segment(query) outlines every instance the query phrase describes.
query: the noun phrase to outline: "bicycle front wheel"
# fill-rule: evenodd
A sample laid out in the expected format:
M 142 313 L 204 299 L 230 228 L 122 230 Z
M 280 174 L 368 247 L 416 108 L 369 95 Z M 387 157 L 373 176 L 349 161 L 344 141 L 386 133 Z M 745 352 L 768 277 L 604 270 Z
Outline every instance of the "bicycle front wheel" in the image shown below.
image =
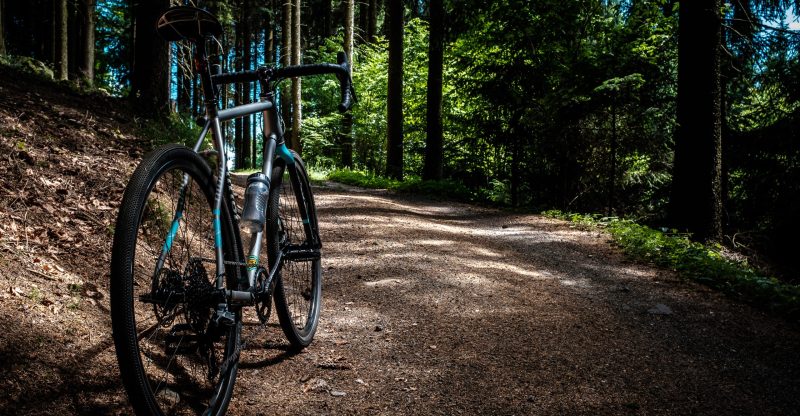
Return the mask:
M 316 331 L 320 315 L 322 290 L 320 250 L 321 244 L 319 239 L 316 209 L 306 170 L 300 157 L 292 151 L 295 161 L 294 166 L 287 166 L 279 159 L 273 171 L 267 217 L 267 235 L 269 264 L 271 268 L 280 256 L 281 266 L 276 282 L 274 301 L 281 328 L 295 351 L 304 348 L 310 344 Z
M 184 146 L 168 145 L 147 155 L 134 173 L 125 191 L 115 230 L 112 258 L 110 293 L 113 334 L 122 381 L 137 415 L 187 414 L 224 415 L 232 394 L 238 363 L 240 324 L 218 325 L 212 321 L 219 295 L 216 285 L 215 244 L 223 243 L 225 260 L 240 261 L 241 255 L 233 229 L 229 207 L 224 204 L 219 217 L 222 234 L 216 237 L 212 225 L 216 221 L 213 210 L 215 184 L 209 165 L 194 152 Z M 231 265 L 225 269 L 229 287 L 233 287 L 241 271 Z

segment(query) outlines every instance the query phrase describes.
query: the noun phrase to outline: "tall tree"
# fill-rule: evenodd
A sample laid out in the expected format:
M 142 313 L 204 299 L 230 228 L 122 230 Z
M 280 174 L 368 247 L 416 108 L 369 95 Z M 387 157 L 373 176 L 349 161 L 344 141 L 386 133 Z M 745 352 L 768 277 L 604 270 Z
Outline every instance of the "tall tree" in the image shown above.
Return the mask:
M 291 143 L 292 147 L 296 152 L 301 153 L 301 144 L 300 140 L 301 132 L 302 105 L 301 96 L 301 78 L 297 77 L 292 78 L 292 128 Z M 294 0 L 292 12 L 292 36 L 291 61 L 292 65 L 299 65 L 301 61 L 301 0 Z
M 381 2 L 378 0 L 368 0 L 369 4 L 368 13 L 368 20 L 366 36 L 366 41 L 370 43 L 374 43 L 376 39 L 377 31 L 377 18 L 379 13 Z
M 242 34 L 241 50 L 243 57 L 243 66 L 244 70 L 250 70 L 252 62 L 252 40 L 250 20 L 251 9 L 249 0 L 242 0 L 241 16 Z M 250 166 L 251 144 L 252 137 L 251 134 L 251 125 L 252 115 L 243 117 L 243 131 L 242 160 L 245 168 Z M 245 103 L 251 99 L 251 83 L 244 83 L 242 92 Z
M 135 101 L 138 112 L 148 116 L 155 116 L 167 113 L 169 109 L 169 45 L 158 36 L 153 28 L 161 11 L 169 7 L 170 0 L 155 0 L 147 2 L 142 1 L 134 3 L 135 30 L 134 47 L 134 58 L 131 82 L 131 96 Z
M 403 16 L 403 0 L 387 0 L 387 17 L 389 21 L 388 87 L 387 96 L 387 161 L 386 172 L 387 176 L 399 180 L 403 178 L 403 51 L 403 33 L 404 29 Z
M 280 52 L 280 63 L 282 67 L 291 65 L 292 30 L 292 0 L 283 0 L 282 15 L 281 43 Z M 291 105 L 290 93 L 286 93 L 282 88 L 280 95 L 281 112 L 286 126 L 291 125 Z
M 675 227 L 691 231 L 697 239 L 720 241 L 722 236 L 721 155 L 721 107 L 720 60 L 721 38 L 721 0 L 685 0 L 680 3 L 679 18 L 678 81 L 677 116 L 678 125 L 674 152 L 673 185 L 670 204 L 670 217 Z
M 245 44 L 243 35 L 242 14 L 242 0 L 237 0 L 236 5 L 238 6 L 235 10 L 234 14 L 235 18 L 234 42 L 234 67 L 237 72 L 243 70 L 243 49 Z M 235 164 L 236 169 L 244 169 L 246 160 L 244 157 L 245 149 L 243 129 L 243 118 L 236 118 L 234 121 L 234 130 Z M 234 105 L 237 106 L 244 104 L 243 95 L 243 83 L 234 83 Z
M 5 17 L 4 10 L 4 0 L 0 0 L 0 56 L 6 55 L 5 38 L 5 32 L 4 15 Z
M 54 0 L 55 14 L 54 24 L 55 44 L 54 58 L 55 66 L 55 76 L 57 80 L 68 80 L 68 15 L 67 0 Z
M 95 0 L 81 0 L 83 24 L 83 41 L 82 50 L 83 54 L 80 69 L 84 80 L 89 86 L 93 86 L 94 80 L 95 50 L 95 10 L 96 4 Z
M 444 18 L 443 0 L 429 0 L 430 11 L 429 38 L 429 60 L 427 86 L 427 111 L 426 115 L 427 127 L 426 145 L 423 172 L 423 179 L 430 180 L 438 180 L 442 178 L 443 170 L 443 140 L 442 115 L 443 58 Z
M 352 112 L 347 112 L 342 119 L 342 131 L 340 139 L 341 145 L 341 162 L 344 167 L 353 167 L 353 137 L 353 117 Z M 353 52 L 354 44 L 354 0 L 344 0 L 345 5 L 344 38 L 344 48 L 347 59 L 351 66 L 351 75 L 352 73 Z
M 367 31 L 368 33 L 369 11 L 369 0 L 360 0 L 358 6 L 358 26 L 360 33 L 360 38 L 363 42 L 368 40 Z

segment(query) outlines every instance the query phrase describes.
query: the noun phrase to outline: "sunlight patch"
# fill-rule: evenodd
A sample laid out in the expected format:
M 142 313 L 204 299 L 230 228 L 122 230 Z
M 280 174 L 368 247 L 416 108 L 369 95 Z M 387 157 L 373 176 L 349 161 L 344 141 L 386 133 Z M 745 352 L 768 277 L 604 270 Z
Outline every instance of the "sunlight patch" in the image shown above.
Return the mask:
M 383 279 L 376 281 L 364 282 L 363 285 L 370 287 L 391 287 L 399 285 L 405 285 L 409 283 L 406 281 L 394 278 L 386 278 L 388 279 Z

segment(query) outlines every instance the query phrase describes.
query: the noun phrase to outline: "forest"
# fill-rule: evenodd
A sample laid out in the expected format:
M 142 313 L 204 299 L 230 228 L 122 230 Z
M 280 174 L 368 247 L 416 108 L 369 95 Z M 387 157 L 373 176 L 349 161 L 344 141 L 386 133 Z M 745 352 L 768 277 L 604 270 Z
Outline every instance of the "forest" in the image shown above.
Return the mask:
M 281 85 L 280 104 L 293 146 L 314 168 L 363 181 L 382 177 L 452 194 L 481 203 L 540 211 L 550 209 L 626 218 L 699 241 L 721 243 L 792 282 L 798 269 L 792 260 L 800 212 L 800 148 L 796 134 L 800 117 L 800 58 L 797 53 L 798 33 L 792 29 L 798 2 L 783 0 L 690 1 L 586 0 L 572 1 L 380 0 L 186 0 L 37 0 L 21 1 L 1 0 L 0 5 L 0 59 L 6 65 L 33 70 L 76 88 L 129 98 L 143 119 L 154 119 L 177 131 L 191 130 L 203 106 L 188 44 L 169 44 L 158 38 L 152 27 L 157 16 L 170 5 L 189 4 L 209 10 L 221 19 L 226 33 L 214 44 L 216 61 L 227 71 L 335 60 L 336 53 L 344 49 L 351 58 L 358 103 L 350 114 L 336 113 L 336 80 L 320 77 Z M 229 125 L 227 135 L 237 170 L 258 166 L 262 143 L 260 118 L 253 116 Z M 258 100 L 259 88 L 236 84 L 224 92 L 225 107 Z

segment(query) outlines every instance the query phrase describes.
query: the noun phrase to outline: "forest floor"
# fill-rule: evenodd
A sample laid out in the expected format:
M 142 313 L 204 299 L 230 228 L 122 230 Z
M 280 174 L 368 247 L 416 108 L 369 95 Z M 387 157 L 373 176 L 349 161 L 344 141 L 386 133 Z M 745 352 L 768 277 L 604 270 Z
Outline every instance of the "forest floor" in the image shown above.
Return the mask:
M 311 414 L 709 414 L 800 414 L 800 332 L 796 327 L 681 278 L 672 272 L 628 261 L 602 231 L 581 229 L 562 221 L 451 202 L 329 183 L 315 189 L 324 246 L 323 314 L 315 342 L 303 352 L 292 355 L 273 316 L 266 334 L 243 353 L 230 415 Z M 108 289 L 111 236 L 122 189 L 147 143 L 125 132 L 131 123 L 120 101 L 100 96 L 88 97 L 41 87 L 35 82 L 0 75 L 0 315 L 5 319 L 0 342 L 0 414 L 130 414 L 117 372 L 108 311 Z

